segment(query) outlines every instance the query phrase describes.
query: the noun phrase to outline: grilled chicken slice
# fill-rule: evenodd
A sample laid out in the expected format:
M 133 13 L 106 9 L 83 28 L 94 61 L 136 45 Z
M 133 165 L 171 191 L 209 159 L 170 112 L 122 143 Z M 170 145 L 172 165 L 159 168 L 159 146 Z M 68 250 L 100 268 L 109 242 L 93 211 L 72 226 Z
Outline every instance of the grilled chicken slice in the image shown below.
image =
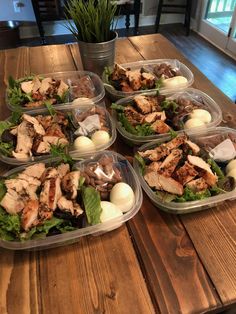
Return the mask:
M 165 147 L 162 145 L 160 145 L 160 146 L 156 148 L 151 150 L 147 150 L 143 152 L 137 152 L 141 155 L 139 156 L 150 159 L 152 161 L 158 161 L 162 158 L 168 155 L 169 154 L 169 150 Z
M 21 225 L 24 230 L 27 231 L 34 226 L 38 224 L 38 218 L 39 204 L 38 200 L 29 200 L 25 205 L 25 206 L 22 212 L 21 219 Z
M 143 72 L 141 76 L 141 83 L 143 87 L 148 88 L 149 88 L 149 89 L 154 87 L 155 86 L 156 78 L 153 74 L 149 73 Z
M 200 192 L 206 190 L 208 188 L 208 184 L 206 182 L 203 178 L 199 178 L 194 180 L 193 180 L 189 182 L 188 182 L 186 186 L 188 187 L 195 192 Z
M 20 157 L 20 156 L 25 159 L 28 158 L 31 153 L 31 149 L 33 144 L 33 138 L 34 132 L 32 128 L 31 124 L 24 120 L 17 128 L 17 143 L 15 151 L 12 152 L 14 157 Z
M 38 163 L 31 166 L 28 166 L 22 173 L 22 174 L 26 174 L 25 175 L 34 177 L 38 179 L 40 179 L 40 178 L 44 172 L 45 170 L 45 164 L 43 163 Z
M 75 170 L 77 171 L 73 171 L 64 176 L 62 180 L 62 189 L 66 192 L 67 192 L 70 197 L 70 199 L 75 199 L 77 196 L 77 192 L 79 184 L 80 172 L 81 171 Z
M 183 186 L 177 181 L 170 177 L 166 177 L 163 175 L 159 174 L 156 172 L 151 172 L 144 175 L 145 182 L 146 181 L 147 182 L 149 186 L 158 190 L 163 190 L 172 194 L 181 195 L 183 194 Z
M 197 156 L 188 155 L 187 157 L 189 162 L 193 165 L 201 169 L 201 177 L 206 181 L 208 185 L 212 186 L 215 185 L 218 179 L 216 175 L 214 175 L 211 169 L 209 164 L 208 164 L 201 158 Z
M 115 63 L 111 78 L 113 80 L 118 80 L 122 78 L 122 77 L 125 78 L 126 76 L 126 69 L 119 65 L 120 64 Z
M 120 84 L 121 90 L 125 92 L 133 92 L 133 90 L 126 81 L 122 81 Z
M 185 135 L 183 135 L 179 136 L 173 139 L 167 143 L 161 145 L 169 149 L 170 150 L 177 148 L 183 144 L 185 144 L 183 143 L 187 140 L 187 136 Z
M 186 140 L 185 142 L 195 155 L 197 155 L 200 151 L 200 147 L 196 144 L 189 140 Z
M 136 95 L 138 96 L 135 96 L 133 100 L 134 100 L 135 104 L 139 110 L 143 114 L 147 114 L 152 112 L 152 106 L 151 104 L 146 97 L 147 96 L 140 95 Z
M 173 173 L 180 160 L 181 159 L 183 154 L 182 155 L 182 150 L 178 149 L 174 149 L 165 159 L 162 163 L 158 171 L 158 173 L 163 175 L 167 177 L 170 177 Z
M 62 164 L 64 163 L 60 164 L 57 168 L 58 173 L 60 178 L 62 179 L 70 170 L 70 168 L 69 164 Z
M 141 84 L 141 74 L 139 70 L 135 70 L 133 71 L 126 71 L 126 75 L 130 84 L 130 87 L 134 90 L 132 91 L 136 91 L 140 89 L 142 85 Z
M 32 82 L 34 81 L 25 81 L 27 82 L 23 82 L 20 84 L 22 91 L 26 93 L 26 94 L 30 94 L 32 92 L 34 83 Z
M 51 86 L 52 80 L 52 78 L 48 78 L 50 77 L 43 79 L 41 82 L 41 86 L 39 90 L 40 94 L 45 95 L 43 94 L 47 94 L 46 93 Z
M 182 185 L 186 185 L 189 181 L 193 180 L 198 174 L 198 173 L 195 169 L 193 165 L 186 161 L 185 164 L 176 171 L 176 175 L 177 179 Z
M 51 126 L 53 119 L 54 118 L 50 115 L 43 116 L 41 115 L 37 115 L 36 118 L 41 125 L 42 125 L 45 130 L 50 126 Z
M 58 94 L 61 98 L 62 97 L 64 93 L 68 90 L 69 86 L 61 80 L 60 83 L 60 84 L 57 91 L 57 96 Z
M 33 87 L 32 92 L 33 93 L 37 92 L 40 88 L 41 87 L 41 83 L 38 77 L 36 76 L 35 76 L 32 82 L 33 83 Z
M 44 135 L 45 133 L 45 131 L 43 127 L 35 117 L 31 116 L 30 116 L 27 114 L 23 114 L 22 119 L 32 124 L 34 129 L 37 134 Z
M 24 207 L 24 202 L 17 192 L 11 189 L 8 189 L 6 194 L 4 196 L 0 204 L 9 214 L 16 214 L 20 212 Z
M 151 123 L 151 127 L 156 133 L 160 134 L 163 134 L 169 132 L 170 128 L 164 121 L 160 120 L 156 120 L 152 125 Z
M 53 211 L 56 209 L 58 200 L 59 200 L 62 195 L 60 184 L 61 183 L 61 179 L 58 177 L 54 177 L 50 179 L 45 181 L 43 187 L 43 188 L 40 194 L 40 203 L 42 203 L 46 205 L 47 207 Z
M 63 196 L 58 200 L 58 206 L 62 212 L 63 211 L 70 212 L 73 216 L 77 217 L 83 213 L 83 211 L 79 204 L 76 203 L 72 201 L 67 199 Z
M 162 163 L 163 162 L 159 162 L 155 161 L 153 162 L 147 166 L 146 165 L 145 171 L 146 173 L 150 172 L 154 172 L 152 171 L 156 172 L 158 171 Z
M 138 124 L 142 123 L 144 116 L 140 113 L 135 110 L 132 106 L 126 106 L 124 112 L 125 115 L 129 122 L 134 126 Z
M 153 112 L 146 115 L 145 114 L 144 121 L 144 122 L 148 123 L 152 123 L 156 121 L 156 120 L 160 120 L 165 121 L 166 119 L 165 111 L 161 111 L 163 112 Z

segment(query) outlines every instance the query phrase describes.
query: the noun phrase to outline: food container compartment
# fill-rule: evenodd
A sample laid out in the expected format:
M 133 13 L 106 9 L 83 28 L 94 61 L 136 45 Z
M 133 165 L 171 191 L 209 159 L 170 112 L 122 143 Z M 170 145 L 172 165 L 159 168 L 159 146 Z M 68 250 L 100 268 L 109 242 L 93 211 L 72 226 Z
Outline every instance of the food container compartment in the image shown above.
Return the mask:
M 164 94 L 177 89 L 179 90 L 184 89 L 192 85 L 194 80 L 193 74 L 188 67 L 179 61 L 175 59 L 157 59 L 153 60 L 146 60 L 128 63 L 122 64 L 120 65 L 125 68 L 129 68 L 132 70 L 137 70 L 143 68 L 153 74 L 153 69 L 155 65 L 159 65 L 162 63 L 166 63 L 179 70 L 180 74 L 187 79 L 187 83 L 181 84 L 173 88 L 160 87 L 159 91 Z M 102 78 L 106 91 L 113 102 L 121 98 L 128 97 L 134 95 L 139 94 L 144 92 L 144 90 L 140 90 L 131 92 L 125 92 L 117 90 L 110 83 L 105 70 L 102 76 Z M 153 89 L 145 90 L 145 92 L 150 92 L 158 88 Z
M 87 71 L 66 71 L 64 72 L 58 72 L 36 75 L 39 77 L 45 78 L 50 77 L 57 80 L 61 80 L 70 86 L 68 92 L 66 96 L 66 101 L 63 103 L 57 103 L 53 105 L 55 109 L 65 105 L 69 107 L 76 98 L 80 98 L 76 101 L 76 105 L 82 106 L 92 102 L 94 104 L 101 104 L 105 94 L 104 86 L 101 80 L 97 74 Z M 13 111 L 17 109 L 15 105 L 12 104 L 8 96 L 8 91 L 6 91 L 6 103 L 9 109 Z M 28 108 L 23 106 L 19 104 L 20 108 L 24 111 L 31 111 L 40 109 L 45 107 L 43 106 L 34 107 Z M 19 78 L 20 81 L 24 78 Z
M 210 113 L 212 118 L 211 122 L 203 126 L 194 127 L 190 129 L 186 129 L 185 132 L 189 134 L 197 132 L 202 129 L 206 127 L 211 128 L 215 127 L 221 123 L 222 117 L 222 113 L 219 107 L 213 99 L 203 92 L 199 90 L 191 88 L 188 88 L 183 91 L 165 93 L 166 99 L 173 99 L 179 97 L 183 97 L 187 99 L 192 99 L 195 101 L 203 103 L 202 108 L 206 110 Z M 113 109 L 112 114 L 114 120 L 116 124 L 116 127 L 118 131 L 124 139 L 129 145 L 141 145 L 148 142 L 159 139 L 162 140 L 168 137 L 169 135 L 168 133 L 143 136 L 134 135 L 126 130 L 118 120 L 117 111 Z M 135 96 L 129 96 L 131 97 L 124 98 L 117 101 L 116 104 L 123 105 L 127 104 L 132 101 Z M 143 93 L 143 95 L 156 96 L 155 92 L 150 93 Z M 174 131 L 178 133 L 182 131 L 180 131 Z
M 85 222 L 83 223 L 83 227 L 77 230 L 72 231 L 68 231 L 64 233 L 55 235 L 51 235 L 42 239 L 35 239 L 25 240 L 25 242 L 0 240 L 0 247 L 13 250 L 35 250 L 52 248 L 77 242 L 83 237 L 87 235 L 99 235 L 115 229 L 121 226 L 125 222 L 129 220 L 137 213 L 141 206 L 142 202 L 142 190 L 137 176 L 134 170 L 128 161 L 120 154 L 110 151 L 105 151 L 99 153 L 92 157 L 86 160 L 75 163 L 72 170 L 83 170 L 85 166 L 89 163 L 97 162 L 101 157 L 105 155 L 112 158 L 114 162 L 113 164 L 119 169 L 122 177 L 122 181 L 128 184 L 133 190 L 135 199 L 132 207 L 130 210 L 119 217 L 113 218 L 105 222 L 93 225 L 89 225 Z M 26 166 L 20 166 L 9 171 L 3 175 L 3 178 L 14 177 L 18 173 L 24 170 Z M 54 165 L 56 161 L 51 159 L 44 162 L 49 167 Z
M 97 152 L 102 151 L 110 147 L 114 142 L 116 138 L 116 130 L 115 125 L 112 118 L 108 112 L 104 107 L 100 106 L 86 105 L 85 104 L 81 107 L 78 107 L 78 105 L 73 105 L 69 109 L 67 105 L 63 106 L 60 106 L 60 110 L 57 110 L 58 112 L 69 113 L 71 114 L 72 120 L 75 126 L 79 126 L 76 117 L 92 108 L 97 108 L 104 113 L 106 123 L 108 127 L 108 132 L 110 136 L 109 140 L 106 144 L 97 145 L 94 150 L 88 149 L 85 153 L 80 153 L 74 148 L 73 141 L 76 137 L 70 138 L 69 141 L 69 145 L 66 149 L 65 152 L 69 153 L 73 158 L 84 158 L 89 156 Z M 12 157 L 6 156 L 0 151 L 0 160 L 8 164 L 15 165 L 27 164 L 30 163 L 40 161 L 47 159 L 52 155 L 46 154 L 37 156 L 33 156 L 26 160 L 22 159 L 22 160 Z M 26 112 L 26 114 L 31 116 L 42 115 L 50 115 L 49 109 L 40 109 Z
M 149 186 L 145 180 L 143 176 L 141 168 L 139 163 L 134 157 L 134 168 L 139 178 L 142 187 L 148 196 L 155 206 L 164 211 L 169 213 L 176 214 L 182 214 L 194 212 L 204 210 L 218 205 L 227 200 L 232 200 L 236 199 L 236 189 L 225 193 L 209 197 L 204 199 L 193 201 L 189 201 L 180 203 L 172 201 L 170 202 L 166 202 L 159 198 L 153 190 Z M 230 128 L 222 127 L 218 127 L 216 128 L 203 130 L 189 136 L 191 141 L 197 144 L 201 147 L 205 147 L 206 151 L 210 152 L 209 151 L 221 142 L 229 138 L 234 141 L 234 146 L 236 141 L 236 130 Z M 170 137 L 166 140 L 157 140 L 146 144 L 140 147 L 138 151 L 143 151 L 154 148 L 165 142 L 169 141 L 172 138 Z M 226 163 L 220 163 L 220 166 L 224 173 L 225 174 Z

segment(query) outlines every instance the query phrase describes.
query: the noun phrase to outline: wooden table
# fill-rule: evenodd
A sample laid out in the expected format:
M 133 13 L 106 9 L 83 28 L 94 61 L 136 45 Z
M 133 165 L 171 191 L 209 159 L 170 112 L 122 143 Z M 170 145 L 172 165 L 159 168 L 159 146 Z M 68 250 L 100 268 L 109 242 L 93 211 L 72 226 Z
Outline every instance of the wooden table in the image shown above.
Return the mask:
M 145 195 L 141 210 L 130 222 L 116 230 L 99 237 L 86 237 L 79 242 L 65 247 L 36 252 L 14 252 L 0 249 L 0 313 L 16 314 L 35 313 L 77 313 L 87 314 L 96 313 L 133 313 L 137 314 L 160 313 L 198 313 L 215 312 L 236 306 L 236 201 L 225 202 L 220 206 L 201 212 L 179 216 L 167 214 L 154 207 Z M 77 45 L 63 45 L 59 46 L 25 47 L 0 52 L 0 80 L 1 120 L 9 115 L 4 103 L 6 82 L 9 75 L 22 76 L 29 72 L 38 73 L 82 69 Z M 173 45 L 160 35 L 148 35 L 117 40 L 116 60 L 121 63 L 145 59 L 166 58 L 176 58 L 185 63 L 193 71 L 195 78 L 194 86 L 207 93 L 220 105 L 224 113 L 224 122 L 231 126 L 236 126 L 235 105 L 224 95 L 197 69 L 180 54 Z M 131 149 L 125 148 L 122 141 L 119 137 L 113 148 L 120 152 L 131 155 Z M 1 169 L 6 169 L 6 165 L 1 165 Z

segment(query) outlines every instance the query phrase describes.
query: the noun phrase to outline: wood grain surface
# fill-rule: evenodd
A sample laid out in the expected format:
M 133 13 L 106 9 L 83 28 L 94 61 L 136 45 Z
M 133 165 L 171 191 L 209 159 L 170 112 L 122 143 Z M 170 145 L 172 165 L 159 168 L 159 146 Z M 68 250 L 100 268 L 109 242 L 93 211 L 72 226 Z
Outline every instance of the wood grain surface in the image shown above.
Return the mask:
M 157 209 L 144 194 L 144 200 L 141 210 L 127 225 L 109 233 L 95 237 L 87 237 L 76 243 L 62 247 L 36 252 L 12 252 L 0 248 L 0 313 L 15 314 L 80 313 L 84 314 L 97 313 L 135 313 L 139 314 L 147 313 L 188 314 L 214 312 L 236 303 L 236 245 L 235 218 L 236 202 L 225 202 L 222 206 L 199 213 L 179 216 L 166 214 Z M 0 52 L 0 96 L 1 104 L 0 119 L 6 118 L 9 113 L 5 106 L 5 90 L 8 76 L 20 77 L 27 73 L 44 73 L 82 69 L 78 46 L 74 45 L 45 46 L 30 48 L 25 47 Z M 136 61 L 144 59 L 176 58 L 185 63 L 193 72 L 195 76 L 194 87 L 201 89 L 211 96 L 219 103 L 229 124 L 236 126 L 233 105 L 200 71 L 193 66 L 161 35 L 147 35 L 125 39 L 118 39 L 116 46 L 116 61 L 120 63 Z M 129 157 L 133 155 L 134 150 L 126 145 L 119 136 L 112 148 Z M 0 169 L 7 168 L 2 163 Z

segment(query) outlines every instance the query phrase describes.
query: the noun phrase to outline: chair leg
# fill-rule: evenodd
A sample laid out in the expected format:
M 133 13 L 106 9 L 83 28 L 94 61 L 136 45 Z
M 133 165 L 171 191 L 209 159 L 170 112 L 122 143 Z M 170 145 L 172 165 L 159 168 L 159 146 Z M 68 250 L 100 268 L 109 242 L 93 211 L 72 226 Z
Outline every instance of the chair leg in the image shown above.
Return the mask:
M 155 32 L 157 33 L 159 29 L 159 25 L 161 16 L 163 1 L 164 0 L 159 0 L 157 12 L 155 24 Z
M 141 0 L 135 0 L 134 3 L 135 20 L 135 23 L 134 34 L 137 35 L 139 26 L 139 17 L 141 4 Z
M 189 36 L 190 32 L 191 16 L 192 0 L 187 0 L 186 3 L 185 21 L 184 26 L 185 24 L 186 30 L 186 36 Z
M 40 16 L 39 9 L 37 1 L 33 0 L 32 0 L 32 4 L 36 20 L 37 25 L 39 32 L 41 38 L 42 44 L 46 44 L 45 36 L 44 36 L 45 34 L 41 19 L 40 20 Z

